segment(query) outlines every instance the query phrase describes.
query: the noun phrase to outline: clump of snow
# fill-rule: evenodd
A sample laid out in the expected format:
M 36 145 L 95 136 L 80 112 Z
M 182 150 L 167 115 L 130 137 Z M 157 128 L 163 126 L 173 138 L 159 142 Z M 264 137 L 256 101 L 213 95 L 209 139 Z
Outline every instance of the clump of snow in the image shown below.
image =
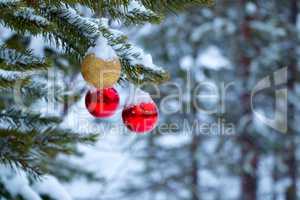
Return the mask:
M 137 1 L 135 0 L 131 0 L 133 1 L 130 1 L 128 8 L 128 10 L 129 12 L 134 10 L 138 10 L 143 12 L 147 12 L 147 9 L 141 4 Z
M 254 14 L 256 12 L 257 8 L 257 6 L 252 2 L 248 2 L 246 5 L 246 12 L 249 14 Z
M 218 17 L 215 17 L 212 21 L 204 23 L 194 29 L 193 32 L 190 37 L 193 42 L 195 42 L 199 41 L 199 40 L 212 32 L 217 36 L 220 36 L 225 33 L 227 34 L 231 34 L 235 32 L 237 30 L 236 25 L 227 19 L 222 18 Z
M 39 36 L 34 36 L 32 37 L 30 42 L 29 47 L 32 51 L 33 55 L 38 56 L 36 57 L 43 58 L 44 56 L 44 51 L 45 45 L 42 35 L 37 35 Z
M 0 37 L 1 35 L 0 40 L 0 45 L 2 45 L 2 43 L 3 43 L 12 36 L 14 32 L 10 29 L 6 27 L 5 27 L 0 24 Z
M 88 17 L 93 17 L 95 15 L 94 11 L 90 8 L 81 4 L 77 3 L 76 5 L 75 3 L 75 8 L 79 15 L 80 14 L 81 16 Z
M 257 30 L 255 31 L 263 32 L 271 37 L 275 37 L 276 38 L 281 37 L 285 37 L 287 35 L 287 31 L 284 29 L 280 27 L 277 27 L 273 22 L 269 22 L 253 21 L 250 25 L 252 29 Z
M 9 166 L 0 165 L 0 182 L 2 182 L 6 190 L 14 197 L 20 196 L 26 200 L 42 200 L 40 194 L 46 195 L 56 200 L 69 200 L 73 199 L 70 196 L 56 178 L 50 175 L 42 177 L 42 181 L 35 182 L 32 186 L 30 182 L 29 183 L 29 178 L 23 170 L 19 169 L 16 171 Z
M 190 34 L 192 35 L 190 36 L 192 41 L 194 42 L 199 40 L 200 39 L 206 34 L 210 31 L 211 31 L 212 28 L 210 23 L 205 23 L 201 25 L 200 26 L 195 28 L 193 31 L 194 32 Z
M 70 200 L 72 199 L 70 196 L 58 181 L 55 177 L 51 176 L 44 176 L 42 181 L 41 182 L 37 182 L 33 187 L 38 193 L 52 197 L 53 199 L 60 200 Z
M 215 35 L 219 35 L 222 32 L 227 32 L 225 33 L 231 34 L 235 32 L 236 30 L 236 25 L 232 23 L 232 22 L 227 19 L 218 17 L 217 17 L 213 20 L 213 24 L 212 24 L 214 31 L 217 34 Z
M 152 57 L 151 55 L 144 52 L 141 48 L 137 47 L 130 43 L 126 41 L 124 43 L 116 44 L 114 42 L 108 41 L 108 44 L 117 52 L 120 57 L 125 57 L 132 66 L 141 66 L 144 68 L 154 71 L 164 72 L 164 70 L 160 67 L 156 66 L 153 62 Z M 118 30 L 109 28 L 106 24 L 103 24 L 102 21 L 100 27 L 105 29 L 110 33 L 110 37 L 111 37 L 113 41 L 120 40 L 118 39 L 125 37 L 124 33 Z
M 214 46 L 210 46 L 203 52 L 199 55 L 196 61 L 197 66 L 199 66 L 214 70 L 228 69 L 232 68 L 230 66 L 230 63 L 228 59 L 222 55 L 218 47 Z
M 21 170 L 17 173 L 10 168 L 3 165 L 1 165 L 0 168 L 0 175 L 1 183 L 2 181 L 4 186 L 9 192 L 9 193 L 15 197 L 19 195 L 20 196 L 27 200 L 41 200 L 41 199 L 37 193 L 30 187 L 28 179 L 25 173 Z
M 117 58 L 117 56 L 115 52 L 112 48 L 108 43 L 107 39 L 103 37 L 99 36 L 95 43 L 95 46 L 89 48 L 87 52 L 87 55 L 91 54 L 95 54 L 96 57 L 108 61 L 113 60 Z
M 109 19 L 104 17 L 102 17 L 98 20 L 100 20 L 102 25 L 105 25 L 108 29 L 109 25 Z
M 184 56 L 180 61 L 180 65 L 181 69 L 186 71 L 190 70 L 193 66 L 194 64 L 194 58 L 193 60 L 192 56 L 188 55 L 186 56 Z
M 144 91 L 139 88 L 130 87 L 129 90 L 129 95 L 128 95 L 126 104 L 127 106 L 134 105 L 142 103 L 146 103 L 153 102 L 153 100 L 150 95 L 150 94 Z
M 176 133 L 171 131 L 177 131 L 175 130 L 171 130 L 170 128 L 170 132 L 169 134 L 165 134 L 158 138 L 158 144 L 165 147 L 171 148 L 183 146 L 189 143 L 190 142 L 190 138 L 188 133 L 184 133 L 184 132 L 177 134 L 173 134 Z
M 160 68 L 156 66 L 153 62 L 152 57 L 151 55 L 144 52 L 143 49 L 142 49 L 138 47 L 133 47 L 132 45 L 131 51 L 132 55 L 138 56 L 136 57 L 132 57 L 131 62 L 129 62 L 133 65 L 140 65 L 153 70 L 161 70 Z

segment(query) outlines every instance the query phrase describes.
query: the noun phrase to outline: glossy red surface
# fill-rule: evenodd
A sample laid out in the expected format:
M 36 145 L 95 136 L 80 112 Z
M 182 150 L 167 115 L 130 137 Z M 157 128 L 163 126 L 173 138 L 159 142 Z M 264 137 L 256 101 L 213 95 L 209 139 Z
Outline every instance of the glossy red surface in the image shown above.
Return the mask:
M 118 107 L 119 103 L 119 96 L 117 91 L 113 88 L 104 88 L 106 89 L 101 89 L 91 90 L 86 94 L 85 101 L 86 107 L 90 114 L 98 118 L 104 118 L 112 116 L 116 111 Z
M 128 107 L 124 108 L 123 112 L 122 113 L 122 118 L 124 123 L 127 127 L 130 130 L 139 133 L 143 133 L 151 131 L 155 126 L 158 120 L 158 110 L 155 104 L 156 103 L 151 102 L 149 103 L 141 103 L 136 105 L 132 105 Z

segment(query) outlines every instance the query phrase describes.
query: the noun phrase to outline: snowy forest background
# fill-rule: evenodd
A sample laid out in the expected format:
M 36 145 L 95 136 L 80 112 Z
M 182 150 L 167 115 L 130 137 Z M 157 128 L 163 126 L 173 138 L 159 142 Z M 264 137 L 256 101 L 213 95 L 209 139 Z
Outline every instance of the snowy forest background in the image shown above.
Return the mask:
M 45 83 L 55 91 L 55 87 L 67 87 L 78 94 L 78 101 L 58 104 L 52 104 L 43 99 L 34 100 L 30 107 L 45 113 L 56 113 L 64 116 L 63 126 L 81 133 L 90 132 L 100 133 L 100 137 L 96 145 L 78 145 L 78 156 L 59 156 L 57 159 L 61 165 L 68 163 L 74 166 L 66 171 L 54 171 L 37 182 L 20 170 L 16 173 L 8 166 L 0 166 L 0 186 L 4 187 L 12 193 L 20 195 L 20 199 L 39 200 L 37 193 L 48 195 L 53 199 L 66 200 L 132 200 L 136 199 L 155 200 L 295 200 L 300 198 L 299 181 L 299 129 L 300 115 L 298 103 L 300 98 L 299 72 L 300 42 L 300 7 L 298 0 L 237 0 L 217 0 L 212 7 L 192 7 L 178 13 L 170 13 L 160 25 L 148 24 L 123 28 L 121 24 L 115 21 L 110 21 L 111 26 L 121 29 L 129 34 L 129 38 L 151 53 L 155 62 L 166 68 L 170 73 L 170 82 L 160 85 L 160 97 L 155 96 L 156 92 L 150 85 L 143 88 L 151 94 L 161 110 L 158 128 L 149 134 L 135 135 L 122 129 L 121 120 L 118 115 L 106 121 L 92 118 L 84 107 L 84 99 L 86 85 L 78 69 L 68 68 L 69 64 L 62 57 L 49 72 L 52 81 Z M 284 87 L 288 89 L 288 102 L 287 133 L 283 133 L 267 126 L 255 118 L 250 105 L 251 91 L 260 80 L 283 68 L 287 68 L 287 81 Z M 211 98 L 196 98 L 197 103 L 205 110 L 217 110 L 211 115 L 193 108 L 193 89 L 202 82 L 215 85 L 218 91 L 222 85 L 232 83 L 226 91 L 225 100 L 225 111 L 219 107 L 222 95 Z M 255 98 L 255 106 L 262 114 L 272 117 L 274 113 L 275 101 L 275 88 L 270 88 Z M 38 36 L 27 41 L 34 54 L 41 57 L 50 51 L 49 46 Z M 185 122 L 191 127 L 196 122 L 201 124 L 231 125 L 230 133 L 225 133 L 217 127 L 213 127 L 209 132 L 203 133 L 198 129 L 187 129 Z M 0 43 L 14 38 L 13 32 L 0 24 Z M 127 93 L 123 86 L 118 86 L 123 105 L 126 101 Z M 83 16 L 93 15 L 89 9 L 80 7 Z M 162 129 L 162 125 L 178 125 L 175 129 Z M 202 94 L 211 95 L 211 87 L 203 89 Z M 176 96 L 178 87 L 183 91 L 182 95 Z M 77 175 L 82 168 L 88 171 Z

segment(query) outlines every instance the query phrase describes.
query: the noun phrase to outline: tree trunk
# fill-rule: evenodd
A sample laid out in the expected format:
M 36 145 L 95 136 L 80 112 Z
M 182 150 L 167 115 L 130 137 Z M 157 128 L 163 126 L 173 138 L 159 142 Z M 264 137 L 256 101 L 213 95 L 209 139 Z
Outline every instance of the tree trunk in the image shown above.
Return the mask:
M 272 171 L 272 179 L 273 183 L 272 192 L 272 200 L 277 200 L 278 198 L 278 193 L 276 189 L 276 185 L 279 179 L 279 171 L 278 167 L 279 168 L 277 164 L 278 164 L 278 160 L 277 160 L 280 156 L 280 154 L 281 152 L 275 149 L 274 153 L 273 154 L 274 159 L 274 163 Z
M 239 138 L 239 140 L 241 147 L 241 194 L 241 200 L 257 200 L 257 186 L 258 180 L 257 173 L 259 158 L 259 153 L 255 138 L 252 137 L 250 132 L 248 130 L 246 126 L 244 129 Z M 241 42 L 251 44 L 252 35 L 251 28 L 249 24 L 252 19 L 245 15 L 245 10 L 246 0 L 240 0 L 237 9 L 239 9 L 240 17 Z M 239 49 L 240 61 L 239 59 L 240 67 L 239 75 L 242 77 L 244 83 L 247 84 L 247 81 L 250 76 L 250 66 L 252 61 L 248 54 L 246 49 Z M 241 94 L 241 103 L 243 106 L 243 110 L 242 112 L 243 116 L 250 115 L 251 113 L 250 94 L 245 89 L 246 93 Z M 238 46 L 242 46 L 242 44 Z
M 191 168 L 191 185 L 192 183 L 191 191 L 192 195 L 191 193 L 192 199 L 190 200 L 200 200 L 199 191 L 198 193 L 199 186 L 199 182 L 198 167 L 199 169 L 197 156 L 198 142 L 198 138 L 197 136 L 193 136 L 192 142 L 191 145 L 191 149 L 190 149 L 192 161 Z
M 255 149 L 255 145 L 251 140 L 251 138 L 248 138 L 248 142 L 246 137 L 243 137 L 242 140 L 242 154 L 244 159 L 242 163 L 243 165 L 242 164 L 243 167 L 247 166 L 247 168 L 246 169 L 242 169 L 241 177 L 242 191 L 242 200 L 256 200 L 257 198 L 257 182 L 258 177 L 257 176 L 259 156 L 258 152 Z
M 295 152 L 296 148 L 295 147 L 294 141 L 290 141 L 292 142 L 286 153 L 287 156 L 286 163 L 288 167 L 288 175 L 291 180 L 291 184 L 290 185 L 287 189 L 285 193 L 286 198 L 284 199 L 291 200 L 297 200 L 297 164 Z
M 289 177 L 291 181 L 291 185 L 286 189 L 285 195 L 286 199 L 291 200 L 297 200 L 297 168 L 296 149 L 294 127 L 290 127 L 289 129 L 288 136 L 288 145 L 286 149 L 286 164 L 288 168 L 287 172 Z M 288 82 L 288 88 L 289 90 L 293 90 L 295 85 L 296 79 L 295 75 L 297 74 L 297 55 L 295 55 L 296 48 L 294 43 L 292 41 L 291 46 L 290 52 L 291 58 L 291 62 L 289 68 L 290 73 L 289 74 L 290 76 Z M 298 0 L 291 0 L 290 9 L 290 23 L 294 26 L 296 26 L 299 9 L 298 6 Z M 287 112 L 292 114 L 292 116 L 289 116 L 289 120 L 293 125 L 295 109 L 293 105 L 289 105 L 289 112 Z M 293 34 L 291 38 L 295 38 L 296 37 L 294 33 L 290 33 Z

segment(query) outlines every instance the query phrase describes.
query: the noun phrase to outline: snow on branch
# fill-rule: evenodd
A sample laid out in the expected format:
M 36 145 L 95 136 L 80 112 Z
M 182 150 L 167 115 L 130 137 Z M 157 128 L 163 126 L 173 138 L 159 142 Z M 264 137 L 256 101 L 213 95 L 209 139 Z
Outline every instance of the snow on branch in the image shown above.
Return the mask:
M 47 26 L 49 25 L 49 21 L 43 17 L 35 14 L 35 10 L 31 8 L 22 8 L 14 13 L 15 16 L 19 18 L 33 22 L 37 25 L 40 26 Z
M 58 8 L 53 8 L 52 7 L 51 12 L 53 12 L 63 19 L 67 21 L 68 23 L 74 27 L 84 36 L 89 38 L 90 39 L 95 39 L 97 36 L 97 28 L 98 28 L 96 24 L 91 22 L 88 17 L 83 17 L 78 14 L 76 10 L 69 6 L 65 4 L 64 4 Z
M 2 190 L 7 190 L 11 195 L 10 199 L 16 197 L 26 200 L 41 200 L 49 197 L 49 198 L 57 200 L 70 200 L 72 199 L 64 188 L 54 176 L 48 175 L 43 176 L 41 180 L 36 181 L 32 181 L 31 177 L 26 174 L 24 170 L 18 170 L 18 174 L 13 169 L 9 167 L 4 165 L 0 165 L 0 174 L 1 178 L 0 183 Z
M 29 84 L 30 82 L 30 80 L 28 76 L 24 75 L 17 75 L 13 73 L 15 75 L 11 75 L 11 73 L 5 73 L 7 71 L 1 70 L 0 71 L 0 89 L 2 90 L 6 89 L 10 89 L 16 86 L 16 84 L 23 87 L 24 86 Z M 1 67 L 1 63 L 0 65 Z
M 58 17 L 61 17 L 69 23 L 74 27 L 77 27 L 78 32 L 84 37 L 87 37 L 92 46 L 95 46 L 98 38 L 103 37 L 107 39 L 108 45 L 112 47 L 121 60 L 124 72 L 126 73 L 126 78 L 136 83 L 150 82 L 159 83 L 164 81 L 168 78 L 168 74 L 166 72 L 163 68 L 157 66 L 153 63 L 151 55 L 147 54 L 140 48 L 136 47 L 132 44 L 128 42 L 127 37 L 121 32 L 117 30 L 109 28 L 106 18 L 99 19 L 95 19 L 79 16 L 76 11 L 71 7 L 64 5 L 54 12 L 59 13 Z
M 131 0 L 133 1 L 130 1 L 129 5 L 123 9 L 113 9 L 109 10 L 109 11 L 113 18 L 115 18 L 120 19 L 120 20 L 125 22 L 125 24 L 142 24 L 151 22 L 154 23 L 159 23 L 162 17 L 151 10 L 144 7 L 144 5 L 139 2 L 135 0 Z
M 120 31 L 109 28 L 106 24 L 101 22 L 101 20 L 98 20 L 99 28 L 104 37 L 107 38 L 108 42 L 117 53 L 121 59 L 125 72 L 127 76 L 126 78 L 138 84 L 140 83 L 149 82 L 159 83 L 164 81 L 168 79 L 168 73 L 161 67 L 157 66 L 153 63 L 152 58 L 150 54 L 146 54 L 141 48 L 136 47 L 132 44 L 128 42 L 127 37 Z
M 28 131 L 36 130 L 40 127 L 51 127 L 55 126 L 55 124 L 59 123 L 63 120 L 59 117 L 53 116 L 43 116 L 39 113 L 29 113 L 25 112 L 20 109 L 10 109 L 8 110 L 3 110 L 0 112 L 0 116 L 1 128 L 14 129 L 26 127 L 26 128 L 22 129 Z
M 154 11 L 155 12 L 163 12 L 172 11 L 181 10 L 189 6 L 194 5 L 209 5 L 213 4 L 214 0 L 174 0 L 170 1 L 160 0 L 139 0 L 145 7 Z
M 54 156 L 58 154 L 72 154 L 76 150 L 75 145 L 79 143 L 83 143 L 88 144 L 92 143 L 96 141 L 98 135 L 94 134 L 86 134 L 82 135 L 70 130 L 64 130 L 57 128 L 59 127 L 48 128 L 44 130 L 38 130 L 24 131 L 19 128 L 17 129 L 14 128 L 10 129 L 4 129 L 0 127 L 0 143 L 4 145 L 0 145 L 0 152 L 5 152 L 5 154 L 1 155 L 1 162 L 9 165 L 13 168 L 15 166 L 24 170 L 34 177 L 37 177 L 43 173 L 48 169 L 43 168 L 43 163 L 37 162 L 31 162 L 34 160 L 42 160 L 48 157 L 49 158 Z
M 6 7 L 13 6 L 19 3 L 21 1 L 19 0 L 0 0 L 0 7 Z
M 32 56 L 30 52 L 24 53 L 17 52 L 17 51 L 13 49 L 3 48 L 0 47 L 0 69 L 8 70 L 13 71 L 28 71 L 36 69 L 47 69 L 50 65 L 48 62 L 42 59 Z

